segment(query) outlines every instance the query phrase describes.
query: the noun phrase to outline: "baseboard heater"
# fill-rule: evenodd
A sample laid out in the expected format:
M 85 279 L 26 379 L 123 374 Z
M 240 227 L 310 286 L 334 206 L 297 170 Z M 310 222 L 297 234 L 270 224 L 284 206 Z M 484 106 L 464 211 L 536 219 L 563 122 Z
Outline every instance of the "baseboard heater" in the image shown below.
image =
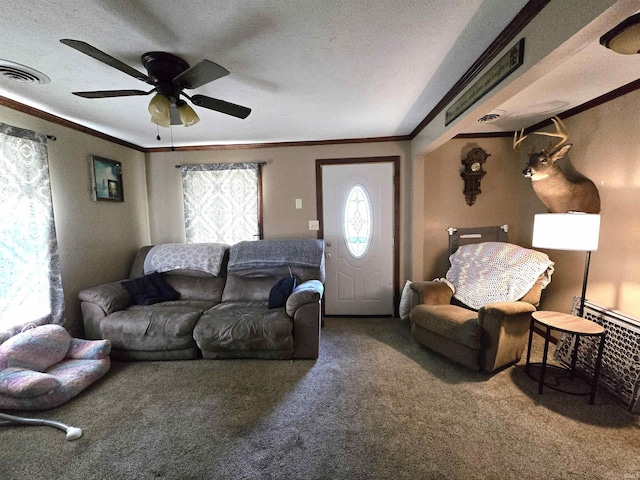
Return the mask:
M 640 413 L 640 321 L 622 313 L 604 308 L 586 300 L 584 310 L 584 317 L 603 326 L 606 331 L 606 337 L 599 380 L 599 387 L 615 400 L 619 402 L 632 412 Z M 589 337 L 583 337 L 580 342 L 576 366 L 578 371 L 590 376 L 593 372 L 597 350 L 596 340 Z M 558 343 L 555 357 L 568 367 L 571 363 L 571 355 L 574 337 L 570 335 L 564 335 Z M 580 297 L 574 297 L 571 314 L 577 315 L 579 308 Z

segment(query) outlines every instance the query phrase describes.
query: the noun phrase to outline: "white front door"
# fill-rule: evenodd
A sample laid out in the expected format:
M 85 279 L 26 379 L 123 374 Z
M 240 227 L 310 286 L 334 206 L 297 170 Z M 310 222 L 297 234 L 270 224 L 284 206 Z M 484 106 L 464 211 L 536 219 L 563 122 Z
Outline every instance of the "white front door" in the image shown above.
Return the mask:
M 392 162 L 322 165 L 323 224 L 326 260 L 325 315 L 393 315 L 394 198 L 393 185 L 394 166 Z

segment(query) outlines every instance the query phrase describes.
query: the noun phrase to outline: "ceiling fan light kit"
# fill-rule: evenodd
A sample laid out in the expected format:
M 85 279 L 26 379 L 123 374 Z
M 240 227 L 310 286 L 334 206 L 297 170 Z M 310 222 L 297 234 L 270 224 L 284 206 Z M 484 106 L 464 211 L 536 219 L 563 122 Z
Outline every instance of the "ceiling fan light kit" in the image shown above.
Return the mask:
M 181 124 L 187 127 L 195 125 L 200 119 L 196 113 L 181 96 L 190 100 L 194 105 L 244 119 L 250 114 L 251 109 L 243 106 L 199 94 L 190 97 L 182 90 L 196 88 L 230 74 L 227 69 L 205 59 L 193 66 L 177 56 L 164 52 L 148 52 L 142 55 L 141 60 L 148 74 L 144 74 L 85 42 L 69 39 L 60 39 L 62 43 L 154 87 L 151 91 L 135 90 L 113 90 L 105 91 L 71 92 L 75 95 L 85 98 L 104 98 L 145 95 L 156 93 L 148 105 L 148 110 L 151 115 L 151 122 L 159 126 L 168 127 Z
M 161 119 L 159 120 L 165 119 L 169 120 L 170 116 L 170 103 L 169 99 L 165 96 L 158 93 L 151 100 L 148 107 L 149 112 L 153 118 Z
M 151 123 L 155 124 L 160 127 L 168 128 L 171 126 L 170 119 L 169 117 L 164 118 L 156 117 L 152 116 L 150 119 Z
M 177 107 L 180 120 L 185 127 L 189 127 L 194 125 L 199 122 L 199 118 L 195 111 L 183 100 L 179 100 L 177 103 Z
M 640 13 L 637 13 L 622 22 L 605 34 L 600 39 L 600 43 L 604 46 L 618 53 L 628 55 L 636 54 L 640 53 Z

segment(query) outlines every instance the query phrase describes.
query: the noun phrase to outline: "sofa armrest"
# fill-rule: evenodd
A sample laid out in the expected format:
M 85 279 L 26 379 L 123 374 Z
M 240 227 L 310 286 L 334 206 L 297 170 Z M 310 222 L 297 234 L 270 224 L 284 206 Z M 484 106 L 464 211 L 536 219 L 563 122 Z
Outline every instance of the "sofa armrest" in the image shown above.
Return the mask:
M 498 317 L 506 317 L 518 315 L 524 313 L 526 314 L 527 318 L 530 318 L 530 314 L 537 309 L 530 303 L 522 301 L 517 301 L 515 302 L 499 302 L 486 305 L 479 310 L 480 321 L 482 321 L 482 312 L 486 315 Z
M 80 291 L 78 296 L 80 300 L 97 305 L 104 311 L 106 315 L 113 313 L 113 312 L 126 309 L 134 303 L 132 298 L 126 290 L 118 281 L 105 284 Z
M 308 303 L 303 305 L 297 309 L 293 318 L 293 324 L 294 346 L 293 358 L 298 359 L 317 359 L 319 354 L 319 348 L 321 329 L 321 315 L 320 302 Z
M 304 305 L 309 304 L 318 304 L 323 295 L 324 287 L 322 283 L 318 280 L 311 280 L 304 282 L 297 286 L 287 300 L 286 305 L 286 312 L 290 317 L 294 317 L 297 310 Z
M 444 282 L 428 281 L 424 281 L 420 282 L 412 282 L 410 286 L 412 290 L 420 295 L 420 303 L 430 305 L 445 305 L 450 303 L 453 296 L 453 292 L 449 286 Z
M 516 302 L 502 302 L 490 304 L 480 308 L 478 312 L 478 321 L 483 330 L 480 361 L 482 369 L 491 372 L 511 363 L 519 361 L 526 345 L 530 323 L 531 313 L 537 309 L 528 302 L 518 301 Z
M 297 286 L 287 300 L 286 305 L 286 312 L 293 320 L 294 346 L 293 358 L 302 359 L 317 359 L 319 352 L 319 347 L 321 324 L 321 315 L 320 302 L 325 288 L 320 280 L 310 280 L 304 282 Z

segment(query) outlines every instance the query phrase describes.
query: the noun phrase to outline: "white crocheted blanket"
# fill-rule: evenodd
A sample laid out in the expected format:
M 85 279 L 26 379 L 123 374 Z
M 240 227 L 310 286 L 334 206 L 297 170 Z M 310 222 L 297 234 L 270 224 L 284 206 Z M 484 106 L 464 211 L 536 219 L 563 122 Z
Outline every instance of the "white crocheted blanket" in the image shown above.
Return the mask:
M 524 297 L 533 286 L 541 274 L 545 273 L 542 284 L 542 288 L 546 287 L 550 281 L 554 268 L 554 264 L 546 254 L 512 244 L 499 242 L 487 242 L 483 243 L 463 245 L 450 257 L 451 266 L 445 278 L 455 286 L 455 298 L 474 309 L 478 309 L 484 305 L 495 302 L 516 301 Z
M 219 275 L 222 265 L 225 253 L 229 249 L 229 245 L 218 243 L 199 243 L 189 244 L 169 243 L 154 246 L 149 250 L 144 262 L 144 271 L 146 275 L 153 272 L 166 272 L 176 270 L 194 270 L 206 273 L 215 276 Z

